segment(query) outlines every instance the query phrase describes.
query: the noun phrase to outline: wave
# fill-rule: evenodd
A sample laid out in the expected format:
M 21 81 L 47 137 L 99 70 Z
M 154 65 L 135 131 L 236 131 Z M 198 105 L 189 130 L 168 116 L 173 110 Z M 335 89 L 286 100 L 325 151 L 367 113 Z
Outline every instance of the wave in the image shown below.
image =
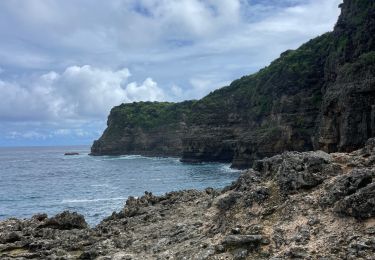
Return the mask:
M 16 159 L 14 160 L 9 160 L 6 162 L 10 163 L 14 163 L 27 162 L 31 162 L 34 160 L 28 159 Z
M 113 201 L 122 200 L 124 201 L 128 199 L 128 197 L 118 197 L 114 198 L 107 198 L 89 199 L 65 199 L 60 202 L 64 204 L 69 203 L 88 203 L 92 202 L 109 201 Z
M 120 156 L 105 156 L 97 157 L 95 158 L 99 158 L 99 162 L 101 160 L 132 160 L 137 159 L 148 160 L 159 161 L 163 160 L 170 161 L 174 161 L 179 162 L 179 158 L 171 157 L 151 157 L 139 155 L 122 155 Z
M 61 155 L 61 157 L 63 160 L 67 160 L 78 159 L 86 158 L 90 155 L 87 153 L 80 153 L 77 155 L 69 156 Z
M 221 166 L 222 169 L 227 172 L 232 173 L 239 173 L 243 171 L 241 170 L 236 169 L 229 167 L 232 165 L 230 164 L 225 164 Z

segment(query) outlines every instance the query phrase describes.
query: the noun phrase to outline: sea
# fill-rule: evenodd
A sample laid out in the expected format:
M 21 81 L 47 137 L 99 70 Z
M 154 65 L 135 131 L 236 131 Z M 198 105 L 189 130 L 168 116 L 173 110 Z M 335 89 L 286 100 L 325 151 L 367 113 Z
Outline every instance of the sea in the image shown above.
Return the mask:
M 89 156 L 90 146 L 76 146 L 74 147 L 48 147 L 0 148 L 0 221 L 11 217 L 24 218 L 29 218 L 38 213 L 47 213 L 50 217 L 65 210 L 74 211 L 82 214 L 90 225 L 94 226 L 114 211 L 120 211 L 124 206 L 126 199 L 130 196 L 138 197 L 143 195 L 146 190 L 156 195 L 161 195 L 167 192 L 189 189 L 203 190 L 208 187 L 222 188 L 230 184 L 237 179 L 241 172 L 230 168 L 230 164 L 210 163 L 190 164 L 182 163 L 176 158 L 145 157 L 137 155 L 115 156 Z M 80 155 L 68 156 L 63 154 L 67 152 L 78 152 Z

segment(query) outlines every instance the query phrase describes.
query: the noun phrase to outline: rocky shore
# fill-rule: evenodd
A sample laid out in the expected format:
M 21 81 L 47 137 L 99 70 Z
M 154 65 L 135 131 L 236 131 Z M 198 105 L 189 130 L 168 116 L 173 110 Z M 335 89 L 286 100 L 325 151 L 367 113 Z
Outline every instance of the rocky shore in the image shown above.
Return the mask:
M 299 152 L 288 152 L 255 162 L 252 169 L 246 171 L 237 181 L 222 190 L 208 188 L 203 191 L 192 190 L 168 193 L 162 196 L 155 196 L 147 192 L 140 198 L 129 198 L 122 211 L 114 213 L 94 228 L 90 228 L 85 221 L 84 217 L 77 213 L 64 212 L 51 218 L 42 213 L 29 219 L 10 219 L 0 222 L 0 259 L 7 259 L 374 259 L 375 249 L 375 139 L 369 139 L 364 148 L 351 153 Z

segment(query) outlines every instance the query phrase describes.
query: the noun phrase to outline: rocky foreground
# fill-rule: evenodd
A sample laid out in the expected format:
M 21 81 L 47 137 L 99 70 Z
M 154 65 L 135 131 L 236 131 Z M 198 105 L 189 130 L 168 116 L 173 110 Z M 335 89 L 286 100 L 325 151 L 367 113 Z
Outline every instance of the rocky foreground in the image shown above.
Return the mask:
M 191 190 L 171 193 L 158 197 L 146 192 L 142 198 L 129 198 L 123 210 L 105 219 L 96 228 L 89 228 L 83 217 L 76 213 L 64 212 L 50 218 L 43 213 L 26 220 L 9 219 L 0 223 L 0 259 L 7 259 L 170 259 L 371 259 L 375 259 L 375 139 L 370 139 L 364 148 L 353 153 L 297 152 L 289 152 L 255 162 L 253 169 L 249 170 L 230 186 L 222 190 L 208 188 L 204 191 Z

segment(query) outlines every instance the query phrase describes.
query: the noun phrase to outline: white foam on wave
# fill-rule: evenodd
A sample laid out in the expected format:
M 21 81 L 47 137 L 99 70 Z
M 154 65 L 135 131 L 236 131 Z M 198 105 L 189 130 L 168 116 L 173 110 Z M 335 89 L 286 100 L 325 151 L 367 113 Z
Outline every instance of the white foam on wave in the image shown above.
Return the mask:
M 234 173 L 238 173 L 243 171 L 236 169 L 229 167 L 232 165 L 228 164 L 225 164 L 221 166 L 223 170 L 225 170 L 227 172 Z
M 90 156 L 86 153 L 79 153 L 81 154 L 71 156 L 61 155 L 61 159 L 65 161 L 68 160 L 76 160 L 86 158 Z
M 168 161 L 172 161 L 179 162 L 180 159 L 179 158 L 171 157 L 151 157 L 139 155 L 122 155 L 120 156 L 100 156 L 102 157 L 98 160 L 112 161 L 110 160 L 129 160 L 140 159 L 144 160 L 161 161 L 163 160 Z
M 130 160 L 143 158 L 143 156 L 139 155 L 123 155 L 121 156 L 103 156 L 99 157 L 101 161 L 102 160 L 108 161 L 117 160 Z

